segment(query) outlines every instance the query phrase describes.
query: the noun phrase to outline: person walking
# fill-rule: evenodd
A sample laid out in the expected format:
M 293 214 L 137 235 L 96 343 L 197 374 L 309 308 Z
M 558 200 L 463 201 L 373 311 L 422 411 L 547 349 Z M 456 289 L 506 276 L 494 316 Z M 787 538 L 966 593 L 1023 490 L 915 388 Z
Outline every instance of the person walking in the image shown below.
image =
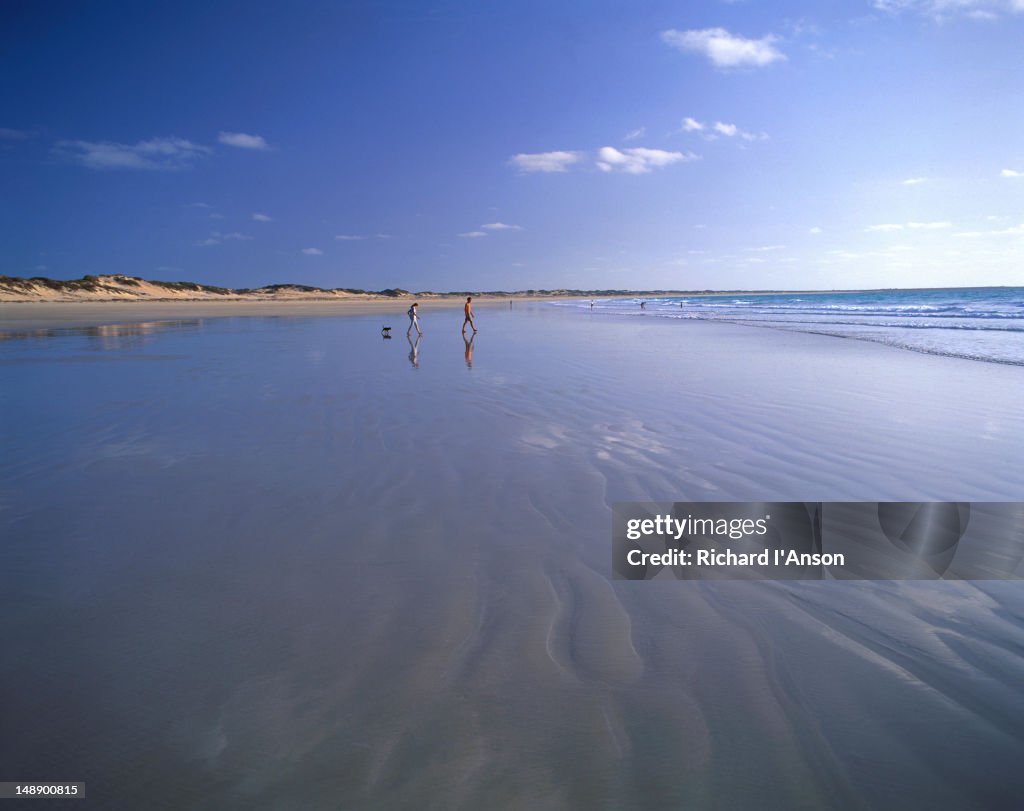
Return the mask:
M 410 325 L 406 335 L 410 335 L 414 327 L 418 335 L 422 336 L 422 331 L 420 328 L 418 317 L 418 303 L 414 302 L 406 313 L 410 319 Z
M 468 324 L 472 329 L 474 335 L 476 334 L 477 330 L 474 322 L 471 305 L 472 298 L 468 295 L 464 307 L 464 313 L 465 315 L 464 322 L 462 326 L 462 334 L 465 335 L 466 325 Z

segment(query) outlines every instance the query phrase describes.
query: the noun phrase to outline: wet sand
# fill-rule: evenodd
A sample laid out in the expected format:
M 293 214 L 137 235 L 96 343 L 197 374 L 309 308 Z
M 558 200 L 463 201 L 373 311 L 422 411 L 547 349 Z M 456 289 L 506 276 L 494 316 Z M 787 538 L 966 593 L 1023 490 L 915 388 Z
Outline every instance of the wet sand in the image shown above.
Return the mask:
M 423 311 L 424 338 L 414 347 L 397 320 L 394 340 L 382 341 L 378 313 L 333 317 L 203 318 L 198 311 L 167 325 L 46 331 L 1 342 L 0 510 L 4 725 L 0 756 L 11 774 L 85 781 L 96 807 L 200 808 L 1012 808 L 1024 787 L 1024 592 L 1018 583 L 654 583 L 609 581 L 610 504 L 622 500 L 1020 500 L 1024 487 L 1020 368 L 921 355 L 856 341 L 719 324 L 597 317 L 536 304 L 483 310 L 472 348 L 460 336 L 458 310 Z
M 408 320 L 405 314 L 414 299 L 406 296 L 398 299 L 362 298 L 335 300 L 286 299 L 270 300 L 244 300 L 114 301 L 107 300 L 66 302 L 26 301 L 0 301 L 0 335 L 21 330 L 78 327 L 225 317 L 281 317 L 286 318 L 364 314 L 389 317 L 396 326 L 408 327 Z M 444 309 L 461 308 L 465 300 L 462 296 L 419 299 L 421 313 Z M 474 297 L 474 307 L 508 307 L 509 298 Z M 519 297 L 513 306 L 525 306 L 536 299 Z

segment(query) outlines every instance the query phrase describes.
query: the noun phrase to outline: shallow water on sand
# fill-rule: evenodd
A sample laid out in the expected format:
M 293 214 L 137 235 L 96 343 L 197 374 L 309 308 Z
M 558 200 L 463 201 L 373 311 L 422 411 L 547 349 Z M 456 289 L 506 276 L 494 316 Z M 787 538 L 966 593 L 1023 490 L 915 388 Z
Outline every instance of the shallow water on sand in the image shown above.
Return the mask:
M 1024 592 L 1018 583 L 613 583 L 609 581 L 610 503 L 621 500 L 1021 499 L 1024 492 L 1021 370 L 824 337 L 712 323 L 650 323 L 519 304 L 516 309 L 482 308 L 472 348 L 461 339 L 456 310 L 425 310 L 419 346 L 407 342 L 401 317 L 225 318 L 18 334 L 0 342 L 0 620 L 4 779 L 84 780 L 96 807 L 313 808 L 1011 807 L 1024 787 Z M 396 337 L 382 340 L 379 327 L 390 320 Z

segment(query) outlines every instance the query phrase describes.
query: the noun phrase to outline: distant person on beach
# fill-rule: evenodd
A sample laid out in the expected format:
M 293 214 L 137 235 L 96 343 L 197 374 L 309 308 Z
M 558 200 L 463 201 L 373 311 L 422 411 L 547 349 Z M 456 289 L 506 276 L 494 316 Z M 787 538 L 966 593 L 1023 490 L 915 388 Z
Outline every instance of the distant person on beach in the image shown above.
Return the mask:
M 593 309 L 594 307 L 594 302 L 592 299 L 590 303 L 590 308 Z
M 422 331 L 420 328 L 418 318 L 418 303 L 413 303 L 407 312 L 410 319 L 410 325 L 407 331 L 407 335 L 411 333 L 414 327 L 419 335 L 422 336 Z
M 646 303 L 645 301 L 642 301 L 640 305 L 641 309 L 645 309 Z
M 471 297 L 467 296 L 466 302 L 464 306 L 464 312 L 465 316 L 463 325 L 462 326 L 462 334 L 465 335 L 466 326 L 467 324 L 472 328 L 474 335 L 477 331 L 473 318 L 471 303 Z

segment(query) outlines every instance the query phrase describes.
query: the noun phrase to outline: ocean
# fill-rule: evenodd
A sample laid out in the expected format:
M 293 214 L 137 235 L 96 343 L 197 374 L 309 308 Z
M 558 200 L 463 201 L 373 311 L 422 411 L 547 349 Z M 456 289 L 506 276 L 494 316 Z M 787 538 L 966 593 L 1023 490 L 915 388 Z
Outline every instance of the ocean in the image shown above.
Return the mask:
M 1020 287 L 959 288 L 753 295 L 672 296 L 649 299 L 641 310 L 639 297 L 594 299 L 593 312 L 609 312 L 652 317 L 724 321 L 758 327 L 814 333 L 875 342 L 919 352 L 1010 365 L 1024 365 L 1024 288 Z M 558 304 L 590 310 L 590 299 Z

